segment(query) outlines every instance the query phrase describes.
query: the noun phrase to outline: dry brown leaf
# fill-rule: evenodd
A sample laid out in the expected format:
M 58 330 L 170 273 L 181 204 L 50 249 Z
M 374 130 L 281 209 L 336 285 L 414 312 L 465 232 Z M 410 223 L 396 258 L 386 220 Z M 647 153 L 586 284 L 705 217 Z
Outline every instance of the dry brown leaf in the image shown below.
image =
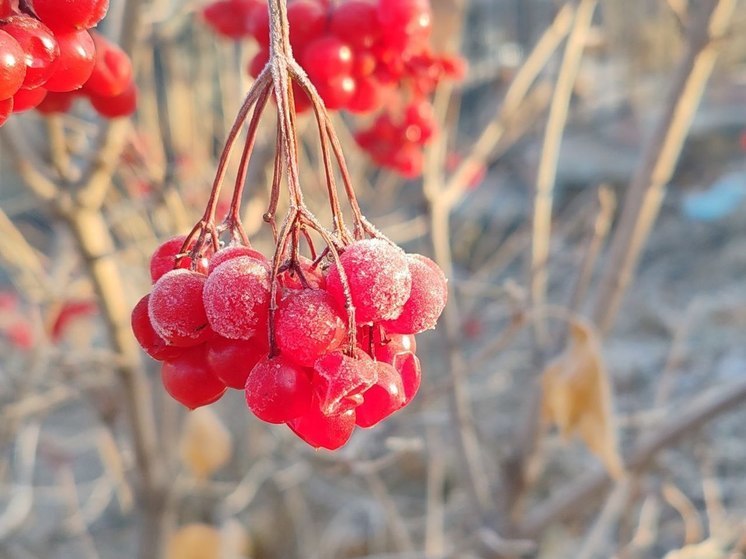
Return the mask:
M 232 452 L 232 439 L 230 433 L 215 413 L 207 407 L 190 412 L 185 421 L 180 442 L 180 456 L 186 468 L 196 477 L 200 479 L 207 479 L 230 459 Z
M 221 537 L 219 531 L 210 525 L 195 523 L 184 525 L 172 534 L 169 540 L 166 552 L 166 559 L 221 559 Z
M 599 457 L 612 477 L 618 478 L 624 475 L 623 463 L 619 454 L 609 378 L 603 362 L 599 340 L 592 326 L 588 323 L 574 318 L 570 323 L 570 341 L 565 351 L 548 364 L 542 375 L 542 414 L 547 421 L 556 424 L 562 435 L 566 437 L 577 434 L 594 454 Z

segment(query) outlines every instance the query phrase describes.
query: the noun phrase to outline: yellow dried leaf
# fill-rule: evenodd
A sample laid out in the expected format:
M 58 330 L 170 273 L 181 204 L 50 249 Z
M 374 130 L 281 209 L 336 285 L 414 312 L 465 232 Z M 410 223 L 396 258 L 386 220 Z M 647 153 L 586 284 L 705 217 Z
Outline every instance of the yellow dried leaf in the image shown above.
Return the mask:
M 563 436 L 579 435 L 590 450 L 599 457 L 612 477 L 619 478 L 625 473 L 619 453 L 612 402 L 612 392 L 607 372 L 603 362 L 599 340 L 592 326 L 584 321 L 576 319 L 570 322 L 570 341 L 565 351 L 548 364 L 542 375 L 542 414 L 547 421 L 555 424 Z
M 185 525 L 172 534 L 169 540 L 166 552 L 166 559 L 221 559 L 221 537 L 219 531 L 209 525 L 205 524 L 194 523 Z
M 232 453 L 232 439 L 230 433 L 215 413 L 208 408 L 200 408 L 189 413 L 185 421 L 180 442 L 180 456 L 185 466 L 196 477 L 200 479 L 207 479 L 218 469 L 228 462 Z
M 732 556 L 731 553 L 726 551 L 727 546 L 715 539 L 709 539 L 696 544 L 688 545 L 681 549 L 669 552 L 663 559 L 725 559 Z

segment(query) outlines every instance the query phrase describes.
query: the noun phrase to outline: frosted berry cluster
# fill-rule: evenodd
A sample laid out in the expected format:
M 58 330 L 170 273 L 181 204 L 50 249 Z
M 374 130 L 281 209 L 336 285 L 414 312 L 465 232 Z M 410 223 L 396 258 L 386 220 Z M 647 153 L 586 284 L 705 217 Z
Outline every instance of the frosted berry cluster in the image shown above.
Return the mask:
M 135 109 L 137 92 L 129 57 L 116 45 L 94 31 L 90 31 L 106 14 L 109 4 L 109 0 L 0 0 L 0 126 L 13 114 L 35 109 L 44 114 L 68 111 L 75 97 L 86 97 L 97 112 L 108 119 L 130 115 Z
M 150 356 L 162 362 L 162 382 L 174 399 L 191 409 L 217 401 L 228 388 L 244 390 L 248 407 L 261 421 L 287 425 L 296 435 L 315 448 L 337 449 L 348 440 L 356 426 L 369 428 L 408 404 L 419 389 L 421 374 L 414 335 L 434 327 L 447 301 L 446 277 L 437 265 L 425 256 L 406 253 L 385 239 L 373 238 L 353 241 L 338 252 L 338 259 L 291 257 L 277 267 L 275 290 L 272 286 L 272 263 L 259 252 L 243 244 L 231 244 L 215 252 L 209 248 L 195 253 L 186 237 L 177 237 L 162 244 L 152 256 L 150 270 L 154 284 L 151 292 L 140 300 L 132 314 L 132 328 L 139 343 Z
M 442 56 L 434 54 L 430 45 L 431 15 L 429 0 L 347 0 L 331 3 L 320 0 L 294 0 L 289 3 L 290 42 L 295 56 L 307 73 L 329 110 L 344 109 L 355 114 L 378 115 L 373 125 L 356 132 L 356 140 L 377 164 L 393 169 L 407 177 L 420 176 L 423 164 L 422 147 L 433 137 L 437 129 L 429 97 L 442 78 L 461 79 L 465 71 L 465 62 L 457 56 Z M 261 48 L 249 65 L 249 73 L 256 78 L 269 59 L 269 20 L 266 0 L 216 0 L 203 9 L 203 18 L 220 35 L 233 39 L 252 37 Z M 308 110 L 310 103 L 304 92 L 296 84 L 294 91 L 296 111 Z

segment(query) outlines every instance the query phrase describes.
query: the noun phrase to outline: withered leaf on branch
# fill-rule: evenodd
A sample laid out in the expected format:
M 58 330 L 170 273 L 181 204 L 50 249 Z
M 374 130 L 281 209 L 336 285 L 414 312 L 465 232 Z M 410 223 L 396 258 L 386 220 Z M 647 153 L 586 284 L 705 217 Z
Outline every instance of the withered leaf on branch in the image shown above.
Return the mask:
M 546 422 L 555 424 L 564 438 L 577 434 L 592 452 L 598 456 L 611 476 L 618 479 L 624 475 L 624 467 L 619 453 L 610 381 L 602 358 L 600 342 L 591 324 L 578 319 L 571 319 L 569 341 L 566 350 L 548 364 L 541 376 L 542 396 L 542 416 Z

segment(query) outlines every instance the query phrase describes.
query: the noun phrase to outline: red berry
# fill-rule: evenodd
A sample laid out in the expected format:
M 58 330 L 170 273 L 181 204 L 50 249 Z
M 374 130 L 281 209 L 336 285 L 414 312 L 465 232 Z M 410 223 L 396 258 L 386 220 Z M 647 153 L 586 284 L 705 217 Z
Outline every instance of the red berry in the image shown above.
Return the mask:
M 202 14 L 207 23 L 219 34 L 232 39 L 239 39 L 250 35 L 250 26 L 255 10 L 267 10 L 267 5 L 258 0 L 219 0 L 209 5 L 204 8 Z
M 269 21 L 269 13 L 266 3 L 264 3 L 263 9 L 257 9 L 251 13 L 251 16 L 248 25 L 249 32 L 262 47 L 269 47 L 270 40 L 269 35 L 270 26 Z
M 404 49 L 413 44 L 418 44 L 429 37 L 432 24 L 429 0 L 378 0 L 378 13 L 382 28 L 384 40 L 391 46 Z
M 14 12 L 14 6 L 11 4 L 11 0 L 0 0 L 0 18 L 4 19 L 10 17 Z
M 60 52 L 58 44 L 51 30 L 37 19 L 26 15 L 19 14 L 8 18 L 4 24 L 0 25 L 1 29 L 15 38 L 23 50 L 26 68 L 26 73 L 22 88 L 33 89 L 43 85 L 54 71 Z
M 381 33 L 381 29 L 375 4 L 366 0 L 350 0 L 337 6 L 332 14 L 330 25 L 331 31 L 338 37 L 352 46 L 358 48 L 369 47 L 375 43 Z
M 168 393 L 176 400 L 188 408 L 193 409 L 210 404 L 218 400 L 224 394 L 226 387 L 212 372 L 207 361 L 205 345 L 186 350 L 182 355 L 163 364 L 161 374 L 163 384 Z
M 384 240 L 378 239 L 369 239 L 352 243 L 339 258 L 347 277 L 357 323 L 362 324 L 395 318 L 400 314 L 404 304 L 409 297 L 411 286 L 411 278 L 405 253 L 398 247 Z M 327 288 L 340 306 L 345 306 L 345 297 L 338 268 L 334 263 L 329 269 L 327 277 Z
M 329 416 L 323 414 L 320 410 L 317 402 L 313 401 L 308 413 L 287 423 L 291 430 L 309 445 L 315 448 L 324 448 L 330 450 L 336 450 L 345 444 L 351 436 L 355 427 L 355 410 L 349 410 L 340 414 Z
M 314 366 L 314 392 L 318 399 L 321 411 L 327 415 L 332 415 L 354 408 L 362 402 L 360 395 L 376 382 L 377 374 L 376 363 L 365 356 L 350 357 L 338 351 L 326 355 L 317 360 Z
M 377 382 L 363 393 L 363 403 L 356 408 L 356 424 L 361 427 L 371 427 L 401 408 L 405 401 L 405 395 L 401 377 L 397 370 L 391 365 L 383 362 L 377 362 Z
M 306 367 L 312 367 L 319 357 L 338 348 L 345 338 L 345 322 L 328 293 L 319 289 L 306 289 L 302 290 L 292 290 L 280 301 L 275 318 L 275 332 L 277 345 L 283 355 L 289 360 Z
M 95 46 L 90 34 L 86 31 L 68 31 L 56 33 L 55 37 L 59 46 L 60 54 L 54 69 L 43 86 L 50 91 L 59 92 L 65 92 L 77 90 L 89 79 L 95 64 Z
M 152 255 L 150 261 L 150 273 L 153 284 L 166 273 L 174 269 L 176 265 L 176 258 L 186 238 L 185 234 L 171 238 L 161 244 Z M 209 264 L 207 258 L 201 258 L 197 266 L 195 271 L 202 273 L 207 274 Z M 191 267 L 191 258 L 187 257 L 182 257 L 179 262 L 179 268 L 188 269 Z
M 0 100 L 8 99 L 14 95 L 20 88 L 23 85 L 26 72 L 25 58 L 26 56 L 23 49 L 17 40 L 7 32 L 0 30 Z
M 8 99 L 0 100 L 0 126 L 2 126 L 7 120 L 10 115 L 13 111 L 13 105 L 14 101 L 12 97 Z
M 335 76 L 319 81 L 314 84 L 327 109 L 332 110 L 337 110 L 346 107 L 354 97 L 356 84 L 354 79 L 347 74 L 342 76 Z
M 151 293 L 149 304 L 149 314 L 154 330 L 169 344 L 181 347 L 188 347 L 200 344 L 207 340 L 212 334 L 202 300 L 206 277 L 202 274 L 182 269 L 167 272 L 156 282 Z
M 414 398 L 419 388 L 421 380 L 421 366 L 419 360 L 415 355 L 416 343 L 414 336 L 382 333 L 381 328 L 374 330 L 372 349 L 376 360 L 390 364 L 397 370 L 401 377 L 405 398 L 405 405 Z M 365 340 L 361 342 L 366 351 L 370 344 Z
M 249 373 L 258 362 L 268 354 L 269 346 L 266 336 L 257 335 L 250 340 L 229 340 L 218 336 L 207 343 L 208 351 L 207 357 L 209 365 L 216 376 L 229 387 L 243 390 Z
M 156 333 L 151 323 L 148 310 L 150 295 L 148 294 L 141 299 L 133 309 L 131 317 L 131 326 L 135 337 L 144 351 L 154 359 L 160 361 L 174 359 L 185 352 L 183 348 L 168 345 L 165 340 Z
M 243 256 L 221 263 L 208 277 L 204 292 L 204 303 L 210 324 L 214 331 L 226 338 L 233 339 L 250 339 L 266 321 L 270 296 L 269 272 L 263 263 L 251 257 Z
M 297 263 L 301 273 L 306 283 L 302 281 L 298 271 L 292 267 L 282 272 L 278 276 L 278 281 L 283 288 L 296 290 L 308 288 L 315 289 L 324 289 L 326 285 L 326 281 L 320 266 L 316 265 L 310 260 L 300 255 Z
M 269 269 L 269 263 L 264 255 L 260 252 L 252 248 L 241 245 L 230 245 L 220 250 L 213 255 L 209 262 L 209 273 L 211 273 L 222 263 L 241 256 L 247 256 L 255 259 L 262 263 Z
M 435 327 L 437 320 L 446 304 L 448 291 L 446 278 L 442 271 L 433 261 L 421 255 L 406 255 L 412 280 L 410 296 L 404 306 L 400 315 L 396 318 L 382 323 L 387 332 L 406 334 L 416 334 Z
M 308 412 L 311 404 L 312 390 L 310 378 L 310 371 L 291 363 L 282 356 L 262 358 L 250 372 L 245 384 L 245 394 L 248 407 L 258 418 L 269 423 L 284 423 L 299 417 Z
M 47 90 L 40 87 L 33 89 L 21 89 L 13 96 L 13 112 L 18 113 L 32 109 L 38 106 L 45 98 L 47 94 Z
M 296 0 L 288 5 L 287 13 L 288 17 L 290 38 L 290 42 L 293 49 L 297 54 L 306 47 L 309 43 L 323 34 L 326 27 L 326 12 L 322 6 L 315 0 Z
M 74 101 L 79 94 L 76 92 L 65 92 L 61 93 L 57 92 L 47 92 L 44 98 L 39 105 L 36 106 L 36 110 L 40 113 L 45 114 L 66 113 L 72 106 Z
M 111 119 L 129 116 L 135 112 L 137 105 L 138 90 L 136 85 L 133 80 L 125 89 L 122 93 L 112 96 L 102 96 L 89 94 L 89 100 L 96 111 L 103 117 Z
M 95 47 L 95 64 L 91 75 L 84 85 L 84 90 L 89 94 L 102 97 L 113 97 L 121 94 L 132 85 L 133 70 L 131 62 L 127 54 L 117 46 L 98 33 L 91 32 Z
M 372 77 L 363 77 L 356 80 L 355 92 L 353 96 L 347 104 L 347 108 L 352 112 L 357 113 L 368 113 L 378 108 L 381 104 L 381 88 L 376 79 Z
M 301 60 L 304 68 L 316 86 L 327 80 L 351 74 L 353 63 L 353 53 L 349 46 L 334 36 L 326 35 L 307 45 Z
M 110 0 L 29 0 L 30 5 L 40 20 L 55 31 L 67 31 L 79 29 L 88 29 L 94 27 L 106 14 Z
M 422 145 L 426 144 L 434 135 L 437 126 L 432 104 L 425 100 L 409 104 L 405 110 L 404 123 L 405 128 L 404 133 L 405 137 L 408 141 Z
M 248 71 L 249 75 L 256 79 L 267 64 L 269 60 L 269 51 L 267 47 L 262 47 L 251 60 L 248 67 Z

